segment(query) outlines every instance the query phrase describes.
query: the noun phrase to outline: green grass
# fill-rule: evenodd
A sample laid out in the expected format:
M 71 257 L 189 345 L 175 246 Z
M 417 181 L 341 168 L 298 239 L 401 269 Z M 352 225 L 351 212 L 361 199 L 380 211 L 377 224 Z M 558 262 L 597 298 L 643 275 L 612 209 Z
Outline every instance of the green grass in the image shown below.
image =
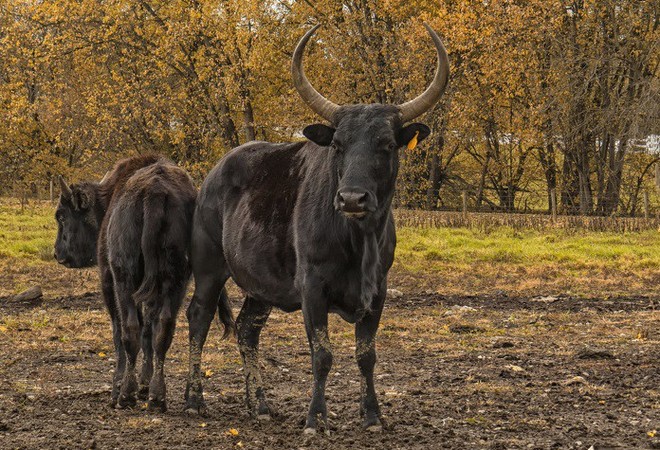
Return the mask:
M 41 202 L 29 205 L 22 213 L 17 203 L 4 200 L 0 203 L 0 259 L 17 258 L 31 262 L 52 260 L 53 246 L 57 230 L 54 214 L 54 208 L 48 204 Z
M 526 231 L 522 232 L 502 227 L 486 233 L 477 230 L 444 228 L 434 229 L 400 228 L 398 232 L 397 261 L 408 270 L 427 272 L 446 268 L 447 264 L 459 266 L 466 263 L 495 263 L 526 267 L 559 264 L 567 269 L 576 269 L 596 266 L 619 270 L 660 269 L 660 241 L 658 232 L 650 231 L 621 234 L 606 232 L 567 232 L 562 230 L 542 231 Z
M 395 264 L 390 277 L 390 286 L 410 291 L 432 290 L 445 293 L 464 294 L 484 293 L 504 290 L 532 294 L 561 293 L 568 292 L 581 295 L 639 295 L 657 294 L 660 284 L 660 234 L 656 231 L 625 233 L 559 230 L 521 231 L 505 227 L 497 227 L 487 231 L 463 228 L 419 228 L 403 227 L 398 229 L 398 241 Z M 95 269 L 91 269 L 81 285 L 79 273 L 58 266 L 52 256 L 57 227 L 54 217 L 54 207 L 46 202 L 32 202 L 22 213 L 18 201 L 0 198 L 0 292 L 17 292 L 45 278 L 52 292 L 67 293 L 74 284 L 80 290 L 97 288 Z

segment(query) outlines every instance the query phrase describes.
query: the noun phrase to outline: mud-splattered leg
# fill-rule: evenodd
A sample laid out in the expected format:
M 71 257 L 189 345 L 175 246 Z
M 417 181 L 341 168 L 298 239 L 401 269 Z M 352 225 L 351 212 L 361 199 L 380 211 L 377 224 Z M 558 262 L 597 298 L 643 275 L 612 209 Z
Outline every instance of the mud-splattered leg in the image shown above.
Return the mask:
M 227 292 L 215 278 L 210 286 L 196 281 L 195 293 L 187 311 L 187 317 L 189 321 L 189 373 L 185 396 L 186 403 L 185 408 L 186 412 L 203 415 L 207 413 L 203 395 L 201 371 L 201 364 L 202 352 L 212 320 L 217 310 L 218 298 L 221 296 L 226 298 Z
M 165 295 L 163 299 L 163 304 L 159 311 L 155 312 L 153 322 L 153 346 L 155 365 L 154 372 L 149 387 L 149 395 L 148 408 L 151 410 L 157 410 L 163 412 L 167 410 L 165 375 L 164 374 L 164 366 L 166 354 L 172 342 L 176 325 L 176 316 L 185 293 L 185 285 L 171 290 L 169 294 Z
M 126 363 L 117 404 L 117 408 L 133 407 L 136 403 L 137 381 L 135 367 L 140 344 L 140 323 L 137 310 L 132 297 L 134 290 L 134 282 L 131 275 L 126 273 L 121 269 L 113 267 L 115 283 L 115 294 L 120 315 L 121 321 L 121 338 L 126 354 Z
M 361 388 L 360 413 L 363 420 L 362 427 L 369 431 L 382 431 L 381 415 L 376 395 L 373 377 L 376 360 L 376 335 L 383 307 L 386 290 L 387 289 L 383 286 L 373 304 L 373 311 L 367 314 L 355 324 L 356 344 L 356 358 L 361 374 Z
M 258 301 L 248 296 L 237 318 L 238 342 L 243 364 L 246 382 L 246 403 L 250 415 L 261 420 L 270 420 L 271 411 L 265 399 L 263 384 L 258 359 L 260 333 L 268 318 L 272 308 L 271 306 Z
M 218 301 L 226 301 L 227 295 L 224 285 L 229 276 L 224 259 L 221 247 L 207 235 L 202 226 L 194 226 L 193 231 L 191 258 L 195 284 L 195 291 L 187 312 L 187 316 L 189 323 L 189 372 L 185 396 L 185 411 L 191 413 L 206 414 L 206 407 L 204 402 L 201 372 L 201 363 L 202 351 L 212 319 L 218 310 Z
M 139 317 L 142 330 L 141 338 L 142 360 L 142 365 L 139 379 L 137 399 L 143 400 L 147 400 L 149 392 L 149 385 L 153 372 L 153 357 L 152 334 L 152 319 L 147 311 L 142 310 Z
M 125 368 L 126 356 L 121 337 L 121 324 L 118 310 L 116 304 L 113 282 L 112 273 L 108 265 L 104 260 L 100 260 L 99 266 L 100 266 L 102 290 L 103 298 L 111 320 L 114 347 L 115 351 L 116 364 L 113 376 L 111 396 L 111 406 L 115 407 L 118 399 L 123 375 Z
M 327 377 L 332 365 L 333 358 L 328 334 L 327 303 L 324 299 L 318 298 L 313 299 L 309 297 L 304 298 L 302 307 L 306 331 L 311 350 L 314 379 L 314 384 L 311 401 L 304 430 L 304 434 L 314 434 L 321 426 L 327 435 L 330 431 L 327 418 L 327 412 L 325 392 Z

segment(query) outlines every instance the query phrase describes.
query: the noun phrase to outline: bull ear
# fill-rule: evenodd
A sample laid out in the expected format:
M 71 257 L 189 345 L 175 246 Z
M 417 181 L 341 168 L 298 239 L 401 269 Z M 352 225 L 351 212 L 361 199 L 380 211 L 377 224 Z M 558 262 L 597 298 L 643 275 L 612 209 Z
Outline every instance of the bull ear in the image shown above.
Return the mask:
M 75 210 L 83 211 L 89 209 L 93 205 L 94 201 L 94 195 L 80 186 L 75 186 L 72 188 L 72 192 L 70 200 Z
M 78 205 L 79 209 L 84 210 L 88 209 L 91 205 L 91 200 L 88 194 L 82 190 L 78 192 Z
M 424 139 L 429 135 L 431 131 L 429 127 L 423 124 L 419 123 L 414 123 L 402 128 L 399 132 L 397 136 L 397 144 L 401 147 L 409 145 L 409 148 L 414 148 L 415 145 L 420 142 Z
M 335 130 L 335 129 L 322 124 L 314 124 L 306 127 L 303 131 L 303 135 L 310 140 L 320 146 L 327 146 L 331 144 Z
M 64 198 L 68 200 L 70 200 L 72 196 L 72 191 L 70 187 L 62 176 L 60 175 L 58 178 L 61 190 L 62 196 Z

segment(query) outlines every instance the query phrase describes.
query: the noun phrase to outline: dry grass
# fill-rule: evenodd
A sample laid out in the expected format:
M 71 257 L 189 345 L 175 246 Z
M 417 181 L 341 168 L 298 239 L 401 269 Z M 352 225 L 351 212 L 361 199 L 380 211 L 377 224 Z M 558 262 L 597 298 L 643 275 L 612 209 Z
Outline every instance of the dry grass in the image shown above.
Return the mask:
M 421 228 L 461 228 L 476 229 L 482 231 L 489 231 L 502 227 L 507 227 L 517 230 L 534 230 L 538 231 L 553 230 L 574 230 L 624 233 L 651 230 L 660 231 L 660 217 L 646 219 L 642 218 L 606 217 L 586 216 L 558 216 L 554 220 L 551 215 L 533 214 L 499 213 L 469 213 L 438 211 L 426 211 L 397 209 L 395 213 L 395 219 L 398 226 Z

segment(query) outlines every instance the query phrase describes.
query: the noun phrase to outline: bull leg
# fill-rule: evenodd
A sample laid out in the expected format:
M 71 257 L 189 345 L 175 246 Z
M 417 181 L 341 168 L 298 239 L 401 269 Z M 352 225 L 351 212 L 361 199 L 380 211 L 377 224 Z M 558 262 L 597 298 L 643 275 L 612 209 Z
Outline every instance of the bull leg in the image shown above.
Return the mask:
M 139 379 L 138 390 L 138 398 L 141 400 L 147 400 L 149 392 L 149 385 L 153 372 L 153 358 L 152 335 L 152 319 L 149 313 L 143 309 L 140 316 L 140 321 L 142 329 L 141 340 L 142 358 L 142 366 Z
M 129 276 L 119 275 L 115 270 L 115 290 L 118 308 L 120 312 L 121 322 L 121 337 L 126 356 L 126 362 L 118 401 L 116 407 L 120 409 L 134 406 L 136 402 L 137 382 L 135 371 L 135 367 L 140 345 L 140 323 L 137 309 L 132 298 L 132 294 L 134 290 L 134 284 Z
M 309 408 L 304 431 L 305 434 L 314 434 L 319 426 L 323 427 L 327 435 L 329 432 L 325 392 L 327 377 L 332 365 L 333 358 L 328 333 L 327 306 L 325 301 L 317 302 L 304 298 L 303 303 L 303 313 L 306 331 L 311 350 L 314 379 L 312 398 Z
M 237 318 L 238 342 L 244 369 L 246 384 L 246 401 L 248 410 L 251 416 L 261 420 L 269 420 L 271 411 L 265 399 L 263 384 L 258 361 L 258 351 L 260 333 L 268 318 L 272 308 L 271 306 L 251 298 L 247 297 Z
M 201 360 L 203 347 L 205 343 L 210 325 L 217 309 L 218 301 L 223 301 L 227 296 L 226 290 L 223 288 L 224 280 L 215 278 L 204 280 L 196 279 L 195 292 L 187 311 L 187 316 L 189 323 L 189 373 L 185 396 L 186 403 L 185 408 L 186 412 L 206 415 L 207 411 L 203 396 L 203 391 L 201 373 Z
M 186 404 L 185 411 L 205 415 L 207 411 L 204 403 L 201 373 L 201 360 L 203 347 L 213 318 L 218 308 L 219 301 L 227 301 L 227 295 L 224 285 L 229 276 L 224 259 L 222 249 L 207 233 L 202 225 L 195 225 L 193 229 L 191 245 L 191 260 L 195 283 L 195 289 L 193 297 L 187 311 L 187 316 L 189 323 L 189 373 L 185 395 Z
M 367 314 L 355 324 L 356 344 L 356 358 L 361 375 L 361 389 L 360 412 L 363 422 L 362 424 L 363 428 L 369 431 L 382 431 L 381 415 L 376 395 L 373 378 L 374 368 L 376 361 L 376 351 L 375 347 L 376 339 L 376 333 L 378 328 L 384 301 L 386 289 L 383 287 L 379 293 L 378 297 L 374 302 L 374 308 L 372 312 Z
M 121 324 L 118 310 L 117 309 L 114 291 L 112 274 L 109 268 L 101 262 L 101 273 L 102 295 L 111 319 L 112 331 L 116 362 L 113 377 L 111 396 L 111 406 L 115 407 L 118 399 L 123 375 L 125 367 L 126 357 L 121 337 Z

